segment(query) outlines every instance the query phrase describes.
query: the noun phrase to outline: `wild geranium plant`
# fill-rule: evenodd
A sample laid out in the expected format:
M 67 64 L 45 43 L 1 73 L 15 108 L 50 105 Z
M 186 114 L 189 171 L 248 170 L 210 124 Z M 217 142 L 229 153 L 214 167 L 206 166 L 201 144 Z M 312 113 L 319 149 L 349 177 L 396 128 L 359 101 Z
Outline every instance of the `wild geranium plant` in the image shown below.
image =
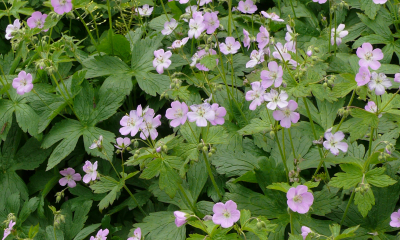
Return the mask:
M 392 0 L 278 0 L 273 2 L 220 0 L 141 1 L 135 0 L 75 0 L 25 1 L 4 0 L 0 5 L 0 111 L 0 233 L 1 239 L 103 240 L 110 239 L 149 240 L 320 239 L 397 239 L 400 226 L 400 157 L 398 140 L 400 132 L 399 2 Z

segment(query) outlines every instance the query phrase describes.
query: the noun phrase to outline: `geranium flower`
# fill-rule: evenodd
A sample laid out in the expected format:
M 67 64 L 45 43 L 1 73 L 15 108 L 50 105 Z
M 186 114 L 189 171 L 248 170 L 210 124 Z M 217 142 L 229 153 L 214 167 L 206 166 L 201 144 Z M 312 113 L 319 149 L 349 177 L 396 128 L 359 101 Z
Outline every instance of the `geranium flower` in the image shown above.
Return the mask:
M 244 47 L 247 47 L 249 50 L 251 40 L 249 34 L 249 32 L 243 28 L 243 33 L 244 37 L 243 42 Z
M 237 9 L 243 13 L 253 14 L 254 13 L 257 11 L 257 7 L 252 0 L 246 0 L 245 2 L 241 1 L 238 3 L 238 7 Z
M 13 79 L 13 81 L 12 85 L 14 89 L 16 89 L 17 94 L 22 95 L 29 92 L 33 89 L 32 76 L 29 72 L 28 75 L 25 71 L 21 71 L 18 75 L 18 77 Z
M 171 103 L 171 108 L 168 108 L 166 112 L 166 118 L 172 120 L 170 123 L 170 124 L 172 127 L 176 127 L 185 123 L 187 119 L 188 107 L 185 102 L 180 103 L 179 101 L 175 101 Z
M 288 103 L 287 107 L 280 109 L 282 110 L 277 110 L 273 112 L 273 116 L 275 120 L 280 121 L 280 125 L 285 128 L 289 128 L 291 127 L 291 123 L 296 123 L 298 122 L 300 118 L 300 114 L 296 112 L 293 112 L 297 109 L 298 105 L 294 100 L 290 100 Z
M 305 240 L 309 233 L 313 232 L 312 231 L 311 229 L 305 226 L 302 226 L 301 229 L 302 234 L 301 232 L 301 234 L 303 238 L 303 240 Z
M 286 25 L 287 33 L 286 31 L 285 40 L 288 42 L 293 42 L 292 44 L 294 44 L 293 40 L 294 40 L 294 34 L 290 26 L 288 25 Z
M 386 0 L 374 0 L 372 1 L 376 4 L 384 4 L 388 1 Z
M 134 236 L 127 239 L 128 240 L 141 240 L 141 230 L 140 228 L 136 228 L 134 232 Z
M 109 235 L 109 230 L 107 229 L 103 230 L 101 229 L 97 232 L 96 237 L 91 236 L 90 239 L 91 240 L 106 240 L 107 238 L 108 233 Z
M 190 19 L 189 23 L 189 27 L 188 36 L 189 38 L 193 38 L 193 37 L 197 39 L 205 29 L 206 26 L 204 22 L 204 17 L 199 15 L 195 16 L 192 16 L 195 18 Z
M 313 0 L 313 2 L 319 2 L 317 3 L 322 4 L 326 3 L 327 0 Z
M 293 212 L 297 212 L 301 214 L 304 214 L 308 212 L 312 204 L 314 199 L 313 194 L 308 192 L 308 187 L 304 185 L 298 185 L 300 186 L 290 188 L 287 193 L 287 203 L 289 207 Z
M 396 228 L 400 227 L 400 208 L 397 212 L 393 212 L 391 215 L 391 219 L 390 224 L 391 227 L 396 227 Z
M 193 112 L 188 112 L 187 116 L 190 122 L 196 122 L 197 127 L 203 127 L 207 126 L 207 120 L 211 121 L 215 120 L 215 113 L 211 107 L 209 103 L 204 103 L 202 104 L 189 106 L 192 111 Z
M 98 164 L 97 160 L 93 165 L 90 161 L 85 161 L 85 165 L 83 167 L 83 171 L 86 173 L 83 178 L 83 182 L 85 183 L 89 183 L 91 181 L 95 181 L 97 178 L 97 170 Z
M 355 79 L 357 83 L 358 86 L 362 86 L 370 82 L 371 78 L 371 74 L 368 68 L 369 67 L 361 67 L 360 66 L 359 71 L 356 75 Z
M 153 52 L 155 57 L 153 61 L 153 67 L 155 67 L 157 72 L 161 75 L 164 71 L 164 67 L 166 70 L 171 64 L 172 63 L 170 59 L 168 59 L 172 56 L 172 52 L 170 51 L 166 51 L 165 53 L 163 49 L 160 49 Z
M 344 30 L 345 26 L 344 24 L 339 24 L 339 25 L 336 30 L 336 43 L 338 47 L 341 43 L 343 38 L 348 35 L 348 31 Z M 331 45 L 334 45 L 335 37 L 335 30 L 333 27 L 331 30 Z
M 94 140 L 93 144 L 89 147 L 89 149 L 93 149 L 97 148 L 101 149 L 103 146 L 103 137 L 104 136 L 100 135 L 98 140 Z
M 73 7 L 72 0 L 51 0 L 51 4 L 53 7 L 55 12 L 61 15 L 62 14 L 67 13 L 71 11 Z
M 268 66 L 269 70 L 262 70 L 260 76 L 262 80 L 261 82 L 264 88 L 268 88 L 274 84 L 275 89 L 276 88 L 280 86 L 281 86 L 283 79 L 282 80 L 283 75 L 283 71 L 282 66 L 280 66 L 274 61 L 272 61 L 268 63 Z
M 331 133 L 332 127 L 325 132 L 324 136 L 326 140 L 326 141 L 323 142 L 323 146 L 328 150 L 330 150 L 333 155 L 337 155 L 339 154 L 339 150 L 342 150 L 343 152 L 347 152 L 348 146 L 349 145 L 345 142 L 340 142 L 344 139 L 345 135 L 344 136 L 343 132 L 339 131 L 334 134 Z
M 9 234 L 10 236 L 12 229 L 13 231 L 13 226 L 17 223 L 12 220 L 10 220 L 8 227 L 9 228 L 5 228 L 4 231 L 2 240 L 5 240 L 6 239 Z
M 400 73 L 396 73 L 395 75 L 394 82 L 400 82 Z
M 223 54 L 227 55 L 229 54 L 233 54 L 237 53 L 237 52 L 240 48 L 240 42 L 235 40 L 235 38 L 233 37 L 228 37 L 225 39 L 225 43 L 221 43 L 220 46 L 220 50 Z
M 158 134 L 157 130 L 155 129 L 161 125 L 161 120 L 160 122 L 161 116 L 162 115 L 157 115 L 157 116 L 153 118 L 152 116 L 144 115 L 142 124 L 140 126 L 141 131 L 140 137 L 144 140 L 145 140 L 150 136 L 152 140 L 155 140 L 157 138 Z
M 178 211 L 174 211 L 175 221 L 176 226 L 179 227 L 185 224 L 187 221 L 188 214 L 184 212 Z
M 221 202 L 217 203 L 213 206 L 213 210 L 214 214 L 212 217 L 214 224 L 220 224 L 222 228 L 227 228 L 232 227 L 234 223 L 238 221 L 240 218 L 240 212 L 241 211 L 237 210 L 237 205 L 234 201 L 230 200 L 225 203 L 225 204 Z
M 372 44 L 368 43 L 363 43 L 362 46 L 357 49 L 356 53 L 359 58 L 360 58 L 359 63 L 360 67 L 369 67 L 374 70 L 378 70 L 381 65 L 379 61 L 380 60 L 382 60 L 384 56 L 381 49 L 378 48 L 373 50 Z
M 31 29 L 36 28 L 42 29 L 44 26 L 45 21 L 48 15 L 46 14 L 42 14 L 41 12 L 37 11 L 33 13 L 32 12 L 31 18 L 30 16 L 27 20 L 27 24 Z M 47 28 L 46 30 L 42 30 L 45 32 L 49 31 L 48 30 Z
M 276 13 L 273 12 L 271 13 L 270 14 L 264 11 L 261 11 L 261 13 L 264 17 L 272 20 L 273 21 L 282 22 L 285 20 L 281 19 L 280 18 Z
M 372 72 L 371 82 L 368 82 L 368 86 L 370 90 L 375 90 L 375 94 L 378 95 L 382 95 L 385 93 L 385 89 L 391 86 L 392 86 L 392 84 L 390 80 L 388 79 L 384 73 L 380 73 Z
M 14 24 L 11 24 L 7 25 L 5 38 L 8 40 L 12 39 L 14 37 L 14 33 L 16 32 L 20 29 L 21 25 L 19 19 L 15 19 L 13 23 Z
M 138 105 L 137 110 L 137 115 L 141 117 L 147 116 L 150 117 L 154 117 L 155 113 L 153 109 L 149 108 L 149 106 L 146 106 L 143 110 L 141 105 Z
M 224 116 L 225 116 L 227 112 L 225 108 L 223 107 L 218 107 L 220 106 L 216 103 L 215 103 L 211 105 L 211 110 L 215 112 L 215 116 L 214 120 L 209 120 L 212 125 L 223 125 L 225 121 Z
M 173 46 L 167 48 L 171 49 L 176 49 L 180 48 L 186 44 L 188 42 L 189 38 L 187 37 L 185 38 L 184 38 L 181 40 L 175 40 L 172 45 Z
M 275 50 L 272 54 L 274 58 L 279 59 L 282 61 L 287 61 L 291 59 L 291 55 L 287 52 L 290 52 L 288 51 L 295 52 L 295 48 L 293 44 L 293 42 L 288 42 L 284 44 L 286 45 L 282 45 L 282 43 L 278 42 L 274 47 Z
M 260 82 L 254 82 L 252 83 L 251 84 L 252 90 L 249 90 L 246 94 L 245 99 L 248 101 L 252 101 L 249 107 L 250 110 L 254 110 L 264 102 L 264 97 L 265 91 L 266 89 L 262 86 Z
M 126 135 L 131 134 L 132 137 L 134 137 L 137 133 L 139 131 L 139 127 L 142 123 L 143 122 L 143 118 L 134 110 L 132 110 L 128 116 L 124 116 L 120 121 L 120 125 L 122 126 L 119 131 L 122 135 Z
M 164 29 L 160 32 L 164 35 L 170 35 L 175 29 L 178 25 L 178 23 L 173 17 L 168 23 L 168 21 L 164 23 Z
M 269 42 L 269 33 L 265 27 L 261 26 L 259 29 L 260 31 L 257 35 L 258 48 L 260 49 L 264 49 L 264 48 Z
M 131 141 L 128 137 L 122 138 L 120 137 L 116 139 L 117 144 L 115 145 L 114 146 L 119 149 L 124 149 L 128 147 L 131 143 Z
M 377 108 L 377 104 L 376 106 L 375 102 L 371 101 L 369 101 L 365 107 L 364 109 L 369 112 L 373 113 L 377 113 L 378 109 Z M 379 114 L 378 118 L 380 118 L 382 115 L 383 114 Z
M 73 188 L 76 186 L 76 182 L 74 181 L 79 181 L 82 179 L 80 174 L 79 173 L 75 173 L 75 170 L 72 168 L 68 168 L 63 170 L 62 169 L 59 173 L 65 177 L 59 180 L 59 184 L 62 186 L 64 186 L 68 184 L 68 187 Z
M 288 94 L 284 91 L 282 90 L 279 94 L 279 92 L 273 89 L 271 89 L 270 93 L 266 93 L 264 96 L 264 100 L 270 102 L 267 104 L 267 108 L 273 110 L 274 110 L 278 107 L 277 106 L 282 109 L 283 108 L 287 106 L 288 106 L 288 102 L 286 101 L 288 98 Z
M 205 29 L 207 30 L 207 34 L 211 34 L 215 32 L 215 30 L 219 27 L 220 23 L 220 22 L 217 16 L 218 12 L 219 11 L 214 11 L 216 12 L 206 12 L 203 17 L 204 18 L 203 22 L 205 25 Z
M 199 6 L 202 6 L 211 2 L 213 1 L 211 0 L 200 0 Z
M 246 64 L 246 68 L 251 68 L 265 61 L 264 58 L 264 52 L 263 50 L 257 51 L 258 50 L 253 50 L 251 53 L 250 58 L 250 62 L 249 60 Z
M 151 15 L 153 10 L 154 10 L 154 7 L 151 7 L 147 4 L 143 5 L 140 9 L 140 7 L 138 7 L 136 12 L 140 13 L 138 14 L 142 16 L 146 16 L 146 17 Z

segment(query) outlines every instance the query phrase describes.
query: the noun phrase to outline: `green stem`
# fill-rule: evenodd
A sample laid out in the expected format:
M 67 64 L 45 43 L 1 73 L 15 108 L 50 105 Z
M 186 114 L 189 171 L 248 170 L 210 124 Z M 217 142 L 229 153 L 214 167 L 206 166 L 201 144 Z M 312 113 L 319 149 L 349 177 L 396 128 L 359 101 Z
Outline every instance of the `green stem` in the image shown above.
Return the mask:
M 228 11 L 229 9 L 228 17 L 229 21 L 228 22 L 228 36 L 232 36 L 232 0 L 228 0 Z
M 352 104 L 355 94 L 355 90 L 354 89 L 350 100 L 348 104 L 346 109 Z M 335 132 L 337 132 L 340 128 L 340 127 L 343 122 L 345 118 L 345 116 L 343 116 L 340 122 L 337 127 Z
M 9 12 L 9 10 L 4 0 L 2 0 L 4 5 L 6 9 L 9 22 L 9 24 L 12 24 L 11 18 Z
M 293 154 L 294 159 L 296 159 L 296 154 L 292 139 L 291 131 L 289 127 L 288 130 L 290 141 Z
M 335 25 L 334 40 L 334 56 L 336 56 L 337 44 L 336 40 L 337 32 L 337 15 L 336 13 L 334 18 L 335 20 Z
M 331 0 L 327 0 L 329 1 L 329 18 L 330 20 L 328 32 L 328 51 L 330 55 L 331 49 L 331 37 L 332 21 L 331 5 Z M 336 41 L 336 39 L 333 40 Z
M 99 39 L 99 33 L 97 24 L 96 20 L 93 15 L 92 12 L 93 11 L 91 11 L 86 8 L 86 9 L 89 13 L 93 20 L 95 26 L 97 39 Z M 122 19 L 124 20 L 124 24 L 125 23 L 125 19 L 123 17 Z M 129 32 L 128 28 L 127 31 L 128 32 Z M 121 13 L 122 15 L 122 10 Z
M 386 104 L 381 108 L 377 114 L 378 115 L 386 108 L 389 103 L 393 100 L 395 96 L 399 93 L 400 89 L 396 91 L 396 92 Z
M 353 190 L 348 203 L 345 210 L 344 215 L 343 214 L 341 221 L 340 220 L 340 225 L 341 227 L 344 221 L 348 211 L 351 203 L 353 200 L 355 195 L 355 191 Z
M 170 19 L 167 13 L 164 5 L 163 0 L 160 0 L 163 10 L 166 16 L 168 21 L 170 21 Z
M 1 65 L 0 64 L 0 68 L 2 75 L 3 73 L 4 80 L 4 82 L 2 77 L 0 77 L 0 79 L 4 89 L 6 89 L 6 91 L 8 95 L 9 99 L 11 96 L 8 91 L 6 84 L 8 84 L 7 81 L 5 74 Z
M 53 224 L 53 229 L 55 240 L 57 240 L 56 231 L 55 226 Z
M 297 18 L 296 15 L 292 1 L 293 0 L 290 0 L 291 7 L 295 18 Z
M 111 52 L 113 56 L 114 54 L 114 49 L 113 40 L 113 36 L 112 19 L 111 12 L 110 1 L 108 0 L 107 1 L 108 14 L 109 20 L 109 30 L 111 46 Z
M 203 156 L 206 164 L 208 173 L 214 187 L 217 193 L 220 200 L 222 200 L 222 192 L 221 194 L 220 190 L 217 185 L 213 175 L 212 172 L 211 168 L 210 163 L 205 153 L 206 152 L 203 152 Z
M 133 200 L 137 205 L 139 209 L 142 213 L 144 216 L 148 216 L 148 215 L 142 208 L 139 204 L 138 202 L 132 193 L 126 185 L 124 183 L 124 189 L 126 190 Z
M 76 9 L 74 11 L 79 17 L 79 18 L 84 26 L 89 35 L 89 36 L 91 39 L 96 49 L 99 53 L 100 55 L 100 50 L 99 52 L 97 43 L 89 29 L 86 23 L 83 19 L 82 17 Z
M 287 210 L 289 211 L 290 219 L 290 231 L 292 235 L 294 234 L 293 227 L 294 227 L 293 224 L 293 215 L 292 217 L 293 214 L 291 210 Z
M 371 127 L 370 138 L 369 142 L 368 157 L 371 156 L 372 150 L 372 145 L 373 137 L 374 129 L 375 128 Z
M 12 75 L 15 71 L 19 64 L 21 59 L 22 59 L 21 48 L 20 46 L 20 50 L 19 48 L 16 58 L 13 61 L 11 67 L 9 71 L 9 74 Z
M 280 153 L 284 166 L 286 173 L 286 177 L 288 184 L 289 182 L 289 172 L 286 162 L 286 158 L 285 158 L 283 153 L 282 150 L 279 140 L 278 136 L 276 131 L 274 131 L 276 140 L 277 142 Z
M 188 196 L 185 191 L 182 185 L 183 184 L 178 184 L 178 186 L 182 194 L 189 205 L 189 206 L 193 212 L 194 213 L 199 216 L 204 217 L 203 214 L 202 214 L 195 208 L 193 204 L 188 197 Z

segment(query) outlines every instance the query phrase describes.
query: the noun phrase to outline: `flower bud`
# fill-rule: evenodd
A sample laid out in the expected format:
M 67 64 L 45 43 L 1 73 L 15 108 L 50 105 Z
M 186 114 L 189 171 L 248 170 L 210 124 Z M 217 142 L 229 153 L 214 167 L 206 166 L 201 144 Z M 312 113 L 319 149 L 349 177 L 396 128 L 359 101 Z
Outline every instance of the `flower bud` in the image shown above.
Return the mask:
M 139 149 L 138 151 L 137 149 L 135 152 L 136 155 L 139 155 L 140 153 Z
M 206 146 L 205 146 L 202 148 L 203 152 L 207 152 L 208 151 L 208 147 Z
M 139 155 L 138 154 L 134 154 L 133 158 L 135 159 L 138 158 Z
M 134 143 L 134 148 L 138 148 L 139 147 L 139 143 L 140 142 L 136 141 Z
M 211 153 L 215 153 L 216 152 L 216 148 L 214 147 L 211 148 Z
M 270 134 L 270 136 L 273 140 L 275 136 L 275 131 L 271 131 Z
M 211 157 L 213 155 L 210 151 L 208 154 L 208 157 Z
M 132 149 L 129 147 L 126 148 L 127 151 L 131 151 Z
M 116 151 L 116 154 L 120 154 L 121 152 L 120 148 L 119 150 L 118 148 Z

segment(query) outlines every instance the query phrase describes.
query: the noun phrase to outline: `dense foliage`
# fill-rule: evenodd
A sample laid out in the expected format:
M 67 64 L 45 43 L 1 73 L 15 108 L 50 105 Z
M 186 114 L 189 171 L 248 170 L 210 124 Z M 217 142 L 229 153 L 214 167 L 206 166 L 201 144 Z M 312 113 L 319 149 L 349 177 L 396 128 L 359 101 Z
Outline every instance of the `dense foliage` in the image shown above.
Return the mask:
M 322 239 L 397 239 L 400 225 L 399 194 L 400 146 L 398 141 L 400 130 L 400 65 L 399 1 L 395 0 L 278 0 L 261 2 L 229 0 L 181 0 L 177 1 L 139 0 L 1 0 L 0 8 L 0 192 L 0 235 L 3 239 L 90 240 L 122 239 L 145 240 Z

